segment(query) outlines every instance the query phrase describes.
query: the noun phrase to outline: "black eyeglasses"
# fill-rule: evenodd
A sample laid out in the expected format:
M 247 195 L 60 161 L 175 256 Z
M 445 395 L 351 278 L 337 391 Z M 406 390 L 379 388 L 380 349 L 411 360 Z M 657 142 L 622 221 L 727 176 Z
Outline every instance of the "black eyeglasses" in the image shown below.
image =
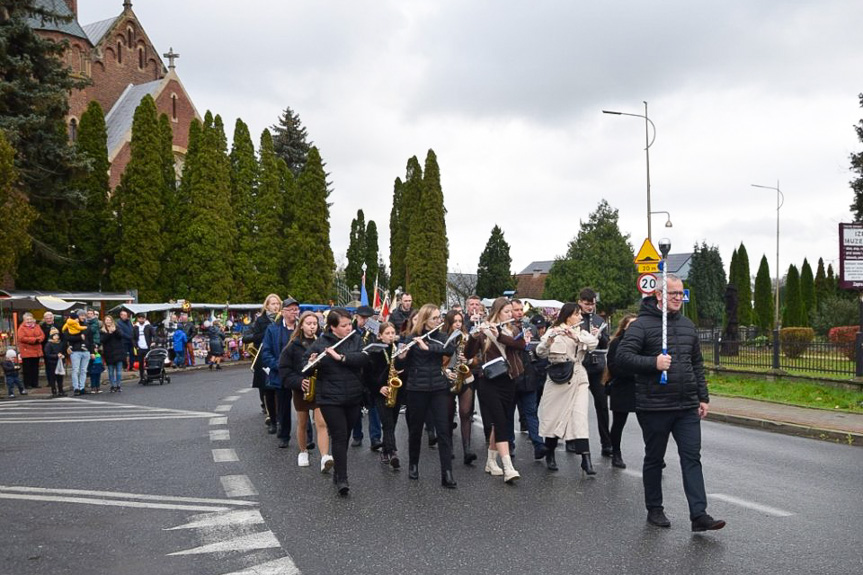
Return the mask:
M 668 291 L 670 292 L 666 292 L 666 293 L 668 297 L 677 298 L 683 298 L 684 296 L 684 292 L 682 291 Z

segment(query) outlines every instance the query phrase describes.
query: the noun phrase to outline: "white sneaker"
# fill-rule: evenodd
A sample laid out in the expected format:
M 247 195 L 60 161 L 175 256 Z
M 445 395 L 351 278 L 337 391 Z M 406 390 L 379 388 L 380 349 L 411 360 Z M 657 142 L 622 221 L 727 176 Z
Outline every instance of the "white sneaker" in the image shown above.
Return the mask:
M 333 468 L 334 464 L 334 460 L 331 455 L 327 454 L 322 457 L 321 462 L 321 473 L 327 473 Z
M 310 465 L 309 459 L 309 455 L 307 451 L 301 451 L 298 456 L 298 467 L 309 467 Z

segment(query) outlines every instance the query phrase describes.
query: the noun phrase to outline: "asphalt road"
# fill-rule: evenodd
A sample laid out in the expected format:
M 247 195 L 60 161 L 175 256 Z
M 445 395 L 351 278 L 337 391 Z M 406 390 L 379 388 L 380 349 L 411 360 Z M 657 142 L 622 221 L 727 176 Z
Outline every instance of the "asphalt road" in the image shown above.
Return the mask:
M 242 367 L 217 372 L 201 371 L 180 374 L 167 386 L 127 386 L 122 395 L 106 394 L 79 399 L 0 402 L 0 533 L 0 574 L 204 574 L 575 573 L 664 573 L 700 571 L 714 573 L 863 573 L 860 527 L 863 523 L 862 450 L 855 448 L 704 421 L 703 460 L 711 514 L 729 521 L 724 531 L 691 534 L 674 443 L 670 443 L 664 487 L 671 529 L 658 529 L 645 524 L 640 475 L 640 432 L 633 418 L 624 435 L 625 472 L 611 467 L 609 460 L 595 457 L 596 478 L 582 477 L 578 457 L 559 452 L 560 472 L 550 475 L 542 462 L 533 462 L 528 437 L 519 435 L 515 463 L 523 478 L 515 487 L 484 474 L 481 465 L 463 467 L 458 445 L 454 468 L 459 489 L 450 492 L 440 486 L 436 451 L 423 447 L 419 481 L 408 481 L 406 471 L 391 472 L 367 446 L 349 449 L 351 494 L 346 500 L 336 496 L 329 476 L 319 473 L 319 454 L 313 453 L 311 468 L 296 467 L 297 448 L 277 449 L 275 438 L 266 434 L 256 391 L 248 391 L 249 369 Z M 401 423 L 397 439 L 406 463 L 406 431 Z

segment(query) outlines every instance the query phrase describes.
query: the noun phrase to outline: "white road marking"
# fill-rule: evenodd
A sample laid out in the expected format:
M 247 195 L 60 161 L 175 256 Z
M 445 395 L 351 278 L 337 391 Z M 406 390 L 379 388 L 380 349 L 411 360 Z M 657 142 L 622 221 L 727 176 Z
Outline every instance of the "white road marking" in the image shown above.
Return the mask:
M 250 551 L 260 549 L 279 548 L 280 544 L 271 530 L 244 536 L 225 541 L 209 544 L 186 550 L 168 554 L 168 556 L 177 556 L 197 554 L 226 552 L 231 551 Z
M 256 496 L 258 494 L 251 481 L 246 475 L 228 475 L 220 477 L 220 481 L 225 491 L 227 497 L 241 497 Z
M 255 388 L 242 388 L 244 389 L 237 390 L 236 394 L 237 393 L 243 394 L 251 392 L 255 390 Z
M 229 430 L 225 429 L 221 429 L 219 430 L 210 430 L 209 435 L 211 441 L 225 441 L 230 440 L 230 434 Z
M 232 402 L 236 401 L 241 398 L 240 397 L 239 395 L 233 395 L 225 397 L 221 400 L 227 402 Z
M 135 499 L 145 501 L 156 501 L 186 503 L 196 503 L 241 506 L 256 506 L 256 502 L 231 499 L 199 498 L 131 493 L 127 492 L 117 492 L 89 490 L 61 489 L 34 487 L 0 485 L 0 492 L 9 492 L 43 494 L 66 495 L 92 496 L 101 498 L 124 499 Z
M 227 425 L 227 417 L 219 416 L 221 417 L 212 417 L 210 420 L 209 425 L 215 426 L 218 425 Z
M 30 423 L 76 423 L 99 422 L 128 421 L 145 421 L 169 419 L 205 418 L 211 416 L 205 415 L 196 416 L 180 415 L 146 416 L 143 415 L 139 416 L 115 417 L 93 417 L 70 419 L 0 419 L 0 424 L 7 423 L 21 424 Z
M 108 506 L 170 510 L 196 511 L 200 512 L 209 511 L 213 512 L 224 511 L 231 509 L 229 507 L 194 505 L 185 505 L 114 500 L 85 498 L 27 494 L 17 494 L 0 492 L 0 499 L 21 500 L 84 504 L 104 506 Z
M 626 469 L 621 470 L 621 473 L 635 477 L 640 478 L 644 477 L 642 473 L 643 472 L 628 468 Z
M 66 398 L 51 401 L 35 400 L 24 406 L 20 404 L 0 410 L 0 423 L 20 424 L 33 423 L 74 423 L 157 420 L 164 419 L 206 418 L 214 417 L 215 413 L 123 404 Z
M 216 407 L 215 412 L 219 412 L 219 413 L 231 411 L 233 404 L 223 404 Z
M 300 571 L 289 555 L 282 558 L 257 565 L 242 570 L 229 573 L 224 575 L 299 575 Z
M 234 449 L 212 449 L 213 458 L 214 462 L 231 462 L 238 461 L 238 457 Z
M 266 523 L 258 510 L 231 510 L 223 513 L 210 513 L 193 517 L 191 522 L 178 526 L 164 529 L 162 530 L 197 529 L 214 528 L 232 525 L 244 525 L 261 524 Z
M 760 504 L 750 501 L 738 498 L 733 496 L 720 493 L 715 493 L 707 495 L 709 497 L 747 508 L 777 517 L 784 517 L 793 516 L 795 513 L 780 509 Z

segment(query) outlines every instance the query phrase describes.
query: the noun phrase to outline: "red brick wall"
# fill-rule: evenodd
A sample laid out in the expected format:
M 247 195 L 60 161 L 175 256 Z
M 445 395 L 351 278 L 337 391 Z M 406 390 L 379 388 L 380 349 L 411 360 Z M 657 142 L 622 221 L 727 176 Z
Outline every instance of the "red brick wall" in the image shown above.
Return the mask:
M 174 145 L 183 149 L 184 152 L 188 145 L 188 134 L 190 125 L 195 116 L 195 111 L 193 106 L 176 80 L 170 80 L 159 96 L 156 101 L 157 108 L 160 114 L 165 113 L 172 120 L 171 124 L 173 129 L 173 139 Z M 172 96 L 176 96 L 176 120 L 173 116 L 173 107 Z
M 112 163 L 109 174 L 109 181 L 110 189 L 113 190 L 120 184 L 122 174 L 126 167 L 130 159 L 130 143 L 126 141 Z

